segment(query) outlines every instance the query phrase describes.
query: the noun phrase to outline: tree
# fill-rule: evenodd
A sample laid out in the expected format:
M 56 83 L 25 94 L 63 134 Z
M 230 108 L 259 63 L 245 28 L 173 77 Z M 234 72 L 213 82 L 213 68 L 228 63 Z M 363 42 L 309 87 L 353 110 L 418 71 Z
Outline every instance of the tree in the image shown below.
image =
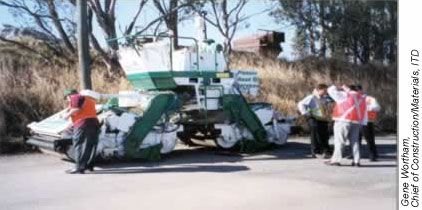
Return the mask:
M 239 26 L 239 24 L 250 17 L 245 15 L 241 16 L 240 14 L 247 2 L 246 0 L 242 0 L 232 1 L 232 3 L 235 2 L 231 8 L 228 8 L 228 4 L 227 0 L 209 0 L 210 8 L 211 6 L 210 12 L 207 13 L 211 15 L 211 17 L 204 16 L 205 20 L 212 25 L 217 28 L 223 37 L 223 41 L 224 53 L 227 55 L 231 54 L 232 48 L 231 42 Z M 201 15 L 202 7 L 201 10 L 196 10 Z
M 46 0 L 46 5 L 47 3 L 48 10 L 51 16 L 51 19 L 60 36 L 60 37 L 64 44 L 67 49 L 72 53 L 76 52 L 75 51 L 75 49 L 71 42 L 69 37 L 64 29 L 59 17 L 59 16 L 56 10 L 56 6 L 54 0 Z
M 26 25 L 33 27 L 33 30 L 38 31 L 48 36 L 48 40 L 43 40 L 43 44 L 52 52 L 57 56 L 64 58 L 68 61 L 72 62 L 71 58 L 75 56 L 69 56 L 66 54 L 75 54 L 76 52 L 73 42 L 75 31 L 75 24 L 69 16 L 60 16 L 57 14 L 73 14 L 73 8 L 70 8 L 68 3 L 62 2 L 55 3 L 53 0 L 35 0 L 30 2 L 23 0 L 10 0 L 8 1 L 0 0 L 0 5 L 9 8 L 12 14 L 18 19 L 24 20 Z M 17 42 L 13 42 L 16 44 L 23 46 L 27 49 L 31 49 L 33 51 L 38 51 L 25 43 Z M 2 37 L 2 40 L 11 43 L 13 43 L 12 41 Z
M 300 40 L 304 46 L 296 46 L 298 50 L 308 49 L 310 55 L 317 56 L 324 58 L 328 55 L 335 57 L 342 57 L 355 63 L 367 63 L 372 61 L 389 62 L 395 62 L 397 45 L 396 41 L 397 25 L 397 1 L 367 1 L 363 0 L 351 1 L 344 0 L 334 1 L 326 1 L 320 0 L 316 1 L 304 0 L 278 0 L 278 7 L 271 12 L 271 14 L 277 22 L 286 21 L 295 26 L 301 36 Z
M 277 22 L 289 22 L 296 27 L 296 34 L 301 37 L 295 40 L 300 41 L 300 43 L 296 43 L 296 46 L 299 47 L 296 51 L 301 55 L 305 56 L 306 54 L 316 55 L 317 51 L 316 47 L 316 43 L 318 35 L 318 31 L 316 29 L 317 25 L 318 15 L 320 15 L 318 11 L 318 7 L 314 1 L 308 0 L 296 1 L 298 0 L 279 0 L 279 7 L 273 10 L 270 14 L 275 18 Z M 297 45 L 301 43 L 307 45 L 302 47 Z M 310 52 L 305 52 L 305 50 L 309 50 Z
M 397 36 L 396 38 L 397 32 L 397 2 L 393 1 L 389 1 L 391 2 L 386 2 L 387 6 L 388 16 L 387 20 L 388 22 L 388 26 L 386 34 L 387 34 L 387 39 L 388 51 L 387 58 L 390 63 L 395 63 L 397 59 Z
M 67 60 L 70 62 L 75 62 L 76 52 L 76 41 L 75 37 L 76 25 L 73 19 L 76 4 L 76 0 L 64 0 L 60 1 L 48 0 L 35 0 L 31 1 L 23 0 L 0 0 L 0 6 L 6 6 L 20 20 L 24 21 L 28 27 L 35 27 L 39 31 L 47 35 L 51 38 L 44 43 L 56 56 Z M 87 0 L 88 10 L 88 28 L 91 47 L 99 56 L 110 72 L 121 72 L 121 66 L 118 59 L 117 53 L 119 46 L 116 39 L 117 33 L 115 12 L 116 8 L 117 0 Z M 140 35 L 152 27 L 157 26 L 164 22 L 167 27 L 176 37 L 178 36 L 177 26 L 180 21 L 190 17 L 192 13 L 198 11 L 203 7 L 205 0 L 200 1 L 192 0 L 172 0 L 167 2 L 163 0 L 155 0 L 151 1 L 159 10 L 159 16 L 135 32 L 133 30 L 146 5 L 149 0 L 139 0 L 139 6 L 131 21 L 122 32 L 125 35 Z M 231 50 L 230 42 L 240 22 L 245 21 L 248 17 L 239 14 L 247 0 L 239 0 L 237 5 L 233 8 L 229 10 L 227 7 L 227 0 L 222 2 L 226 11 L 224 17 L 224 19 L 216 6 L 221 4 L 213 0 L 214 10 L 219 16 L 218 24 L 226 36 L 226 49 Z M 104 39 L 107 40 L 108 46 L 101 46 L 100 42 L 93 32 L 93 25 L 94 17 L 104 35 Z M 25 43 L 11 40 L 6 40 L 10 43 L 25 45 Z M 37 52 L 37 50 L 27 46 L 27 50 L 31 49 L 32 51 Z M 49 58 L 49 55 L 43 55 L 44 58 Z M 177 37 L 174 43 L 177 45 Z
M 24 24 L 31 28 L 35 26 L 34 30 L 40 31 L 49 37 L 49 41 L 43 43 L 57 56 L 71 62 L 75 62 L 75 56 L 69 54 L 76 54 L 75 40 L 76 24 L 73 18 L 76 5 L 76 0 L 61 1 L 47 0 L 35 0 L 31 1 L 23 0 L 0 0 L 0 5 L 9 8 L 12 13 L 17 19 L 25 22 Z M 89 8 L 88 13 L 88 20 L 89 38 L 93 49 L 97 52 L 109 71 L 121 72 L 121 66 L 117 56 L 117 52 L 119 48 L 116 38 L 116 28 L 115 7 L 118 0 L 87 0 Z M 109 46 L 102 47 L 94 34 L 92 28 L 92 21 L 95 17 L 103 33 L 106 40 L 113 40 L 108 42 Z M 124 35 L 131 34 L 138 18 L 147 1 L 148 0 L 140 0 L 139 7 L 131 22 L 125 30 Z M 1 40 L 10 43 L 27 46 L 25 49 L 40 53 L 38 50 L 31 47 L 22 42 L 10 40 L 1 37 Z M 153 24 L 147 26 L 145 30 L 156 23 Z M 42 57 L 48 58 L 48 55 L 43 55 Z
M 178 4 L 178 0 L 169 0 L 169 5 L 167 5 L 165 0 L 153 0 L 153 2 L 155 6 L 156 7 L 163 18 L 167 28 L 169 31 L 169 33 L 177 38 L 173 40 L 173 46 L 175 49 L 178 45 L 178 38 L 177 40 L 178 34 L 178 10 L 174 9 L 177 8 Z
M 321 28 L 321 32 L 319 41 L 320 45 L 320 49 L 319 56 L 321 58 L 326 58 L 327 45 L 326 28 L 327 28 L 326 23 L 326 9 L 325 2 L 323 1 L 319 1 L 319 25 Z
M 103 59 L 109 69 L 122 70 L 118 59 L 117 52 L 119 48 L 116 38 L 115 9 L 115 7 L 117 0 L 104 0 L 104 7 L 100 0 L 88 0 L 89 5 L 91 10 L 89 12 L 88 17 L 91 22 L 94 14 L 100 27 L 104 33 L 105 37 L 110 48 L 108 51 L 104 50 L 98 43 L 92 31 L 92 23 L 90 23 L 90 39 L 94 48 Z M 155 25 L 159 26 L 163 20 L 166 24 L 167 27 L 176 38 L 178 35 L 177 27 L 178 23 L 178 11 L 182 8 L 192 5 L 194 1 L 190 0 L 181 1 L 171 0 L 168 7 L 165 1 L 153 0 L 154 5 L 158 8 L 160 15 L 134 34 L 135 35 L 140 35 L 150 28 Z M 140 0 L 138 9 L 137 11 L 123 33 L 126 36 L 131 35 L 138 19 L 145 6 L 148 2 L 148 0 Z M 177 37 L 174 42 L 174 46 L 177 46 Z

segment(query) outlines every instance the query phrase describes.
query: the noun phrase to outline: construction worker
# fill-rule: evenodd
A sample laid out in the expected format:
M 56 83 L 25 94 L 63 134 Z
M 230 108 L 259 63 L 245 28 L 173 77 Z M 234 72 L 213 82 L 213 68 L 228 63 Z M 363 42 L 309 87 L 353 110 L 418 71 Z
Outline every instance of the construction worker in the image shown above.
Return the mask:
M 69 103 L 66 114 L 62 117 L 66 119 L 71 118 L 73 125 L 73 143 L 75 155 L 76 168 L 66 171 L 66 173 L 75 174 L 83 174 L 86 169 L 92 171 L 94 167 L 93 163 L 93 159 L 95 158 L 96 147 L 98 140 L 99 127 L 99 123 L 96 115 L 95 104 L 95 99 L 90 97 L 81 95 L 75 90 L 69 90 L 71 89 L 65 91 L 64 95 Z
M 369 157 L 370 161 L 377 161 L 378 157 L 378 154 L 375 142 L 374 129 L 374 123 L 377 119 L 378 112 L 380 111 L 380 106 L 375 98 L 371 96 L 365 95 L 363 92 L 362 87 L 359 83 L 356 87 L 358 91 L 358 93 L 362 94 L 362 96 L 366 97 L 367 113 L 367 125 L 362 126 L 362 129 L 359 138 L 359 142 L 361 145 L 362 135 L 364 136 L 370 151 L 370 153 Z
M 298 109 L 301 115 L 306 116 L 308 124 L 310 128 L 311 134 L 310 141 L 311 139 L 311 151 L 312 157 L 316 157 L 317 154 L 323 154 L 323 158 L 329 158 L 329 146 L 328 142 L 329 138 L 328 123 L 330 121 L 330 117 L 327 106 L 328 102 L 325 96 L 327 93 L 327 84 L 320 84 L 314 89 L 313 93 L 307 96 L 302 100 L 298 104 Z
M 366 125 L 367 118 L 365 97 L 356 91 L 356 87 L 351 85 L 349 86 L 343 85 L 342 90 L 339 90 L 338 87 L 333 85 L 326 90 L 330 96 L 336 103 L 333 113 L 334 127 L 334 152 L 330 160 L 323 163 L 334 166 L 339 166 L 342 158 L 342 149 L 348 139 L 352 148 L 353 156 L 352 166 L 360 166 L 360 157 L 359 136 L 361 125 Z

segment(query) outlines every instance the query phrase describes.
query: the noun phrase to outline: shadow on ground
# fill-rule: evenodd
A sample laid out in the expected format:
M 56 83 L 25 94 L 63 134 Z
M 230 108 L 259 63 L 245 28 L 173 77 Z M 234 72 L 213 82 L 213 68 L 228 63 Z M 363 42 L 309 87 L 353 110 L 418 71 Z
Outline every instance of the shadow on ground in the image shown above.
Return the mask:
M 113 174 L 136 173 L 154 173 L 177 172 L 203 172 L 224 173 L 250 170 L 248 167 L 241 165 L 224 165 L 224 163 L 241 163 L 247 161 L 260 161 L 283 160 L 310 159 L 309 144 L 298 142 L 289 142 L 288 144 L 281 146 L 274 147 L 273 149 L 262 152 L 249 154 L 240 153 L 225 151 L 212 147 L 202 147 L 178 149 L 169 154 L 163 155 L 159 162 L 121 162 L 111 161 L 100 163 L 99 166 L 100 170 L 94 172 L 97 174 Z M 379 162 L 388 161 L 396 160 L 396 144 L 382 144 L 377 146 L 379 153 Z M 375 168 L 384 167 L 395 167 L 395 164 L 381 164 L 374 165 L 366 165 L 361 167 L 371 167 Z M 368 158 L 368 149 L 366 145 L 362 145 L 362 158 Z
M 131 165 L 125 165 L 123 168 L 122 165 L 114 165 L 110 167 L 102 167 L 102 169 L 94 171 L 93 173 L 98 174 L 120 174 L 143 173 L 158 173 L 179 172 L 184 173 L 201 172 L 224 173 L 232 172 L 243 171 L 249 170 L 249 168 L 245 166 L 239 166 L 217 165 L 188 165 L 173 167 L 145 167 L 145 165 L 137 164 Z

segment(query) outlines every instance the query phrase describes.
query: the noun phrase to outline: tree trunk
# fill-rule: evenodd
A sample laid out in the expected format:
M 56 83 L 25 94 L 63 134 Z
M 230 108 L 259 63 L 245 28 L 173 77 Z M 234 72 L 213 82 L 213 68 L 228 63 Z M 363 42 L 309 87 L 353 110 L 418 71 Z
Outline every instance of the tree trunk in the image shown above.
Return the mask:
M 105 36 L 105 38 L 107 41 L 107 45 L 109 46 L 109 50 L 108 54 L 111 59 L 118 59 L 117 52 L 119 48 L 118 42 L 119 41 L 115 40 L 110 41 L 110 39 L 114 39 L 116 38 L 115 13 L 115 1 L 107 0 L 101 1 L 95 0 L 90 0 L 90 6 L 96 15 L 97 20 L 98 24 L 103 31 Z M 105 2 L 104 10 L 101 4 L 101 2 Z
M 229 35 L 230 37 L 229 29 L 230 31 L 229 24 L 229 16 L 227 10 L 227 0 L 222 0 L 220 3 L 221 7 L 222 17 L 222 28 L 224 32 L 223 37 L 223 39 L 224 51 L 226 55 L 230 55 L 231 53 L 231 45 Z
M 78 45 L 78 49 L 79 67 L 81 87 L 83 89 L 92 89 L 90 66 L 89 46 L 88 33 L 89 29 L 88 27 L 87 8 L 87 4 L 85 0 L 77 0 L 77 23 Z
M 173 48 L 176 49 L 178 45 L 178 10 L 171 12 L 168 18 L 167 25 L 167 27 L 170 33 L 175 37 L 173 41 Z M 178 1 L 179 0 L 170 0 L 170 11 L 177 7 Z
M 66 47 L 71 53 L 75 53 L 75 51 L 76 51 L 64 29 L 60 21 L 59 17 L 57 13 L 55 4 L 53 0 L 49 0 L 45 3 L 47 3 L 48 9 L 51 16 L 52 21 L 60 36 L 63 41 L 63 42 Z
M 326 29 L 325 22 L 325 6 L 324 1 L 319 1 L 319 24 L 321 28 L 320 45 L 320 50 L 319 55 L 320 57 L 325 59 L 326 57 L 326 48 L 327 50 L 326 38 L 325 27 Z
M 316 55 L 315 39 L 314 35 L 314 31 L 312 26 L 311 25 L 308 29 L 309 35 L 310 47 L 311 53 L 312 55 Z
M 389 23 L 390 27 L 390 40 L 388 57 L 389 63 L 395 63 L 397 58 L 396 59 L 397 53 L 396 35 L 397 33 L 397 2 L 389 2 L 388 7 L 388 11 L 390 14 L 390 18 Z

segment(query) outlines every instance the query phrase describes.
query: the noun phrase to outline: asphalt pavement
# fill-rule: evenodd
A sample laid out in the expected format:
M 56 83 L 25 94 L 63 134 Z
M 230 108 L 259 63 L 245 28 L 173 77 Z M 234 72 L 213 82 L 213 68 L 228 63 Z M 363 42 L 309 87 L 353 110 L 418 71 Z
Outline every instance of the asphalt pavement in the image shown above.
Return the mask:
M 287 145 L 273 150 L 252 154 L 242 154 L 222 152 L 213 148 L 178 146 L 176 150 L 165 156 L 158 162 L 116 163 L 102 163 L 92 174 L 74 175 L 64 174 L 65 170 L 71 168 L 73 164 L 50 155 L 36 153 L 0 156 L 0 210 L 40 209 L 63 210 L 104 209 L 131 209 L 214 210 L 218 209 L 241 210 L 270 210 L 274 209 L 303 210 L 396 210 L 396 136 L 391 136 L 376 137 L 381 157 L 378 162 L 370 162 L 366 159 L 362 159 L 362 167 L 350 167 L 350 160 L 344 159 L 341 167 L 323 165 L 323 159 L 311 158 L 309 154 L 309 146 L 307 138 L 292 138 Z M 364 144 L 364 154 L 368 150 Z

